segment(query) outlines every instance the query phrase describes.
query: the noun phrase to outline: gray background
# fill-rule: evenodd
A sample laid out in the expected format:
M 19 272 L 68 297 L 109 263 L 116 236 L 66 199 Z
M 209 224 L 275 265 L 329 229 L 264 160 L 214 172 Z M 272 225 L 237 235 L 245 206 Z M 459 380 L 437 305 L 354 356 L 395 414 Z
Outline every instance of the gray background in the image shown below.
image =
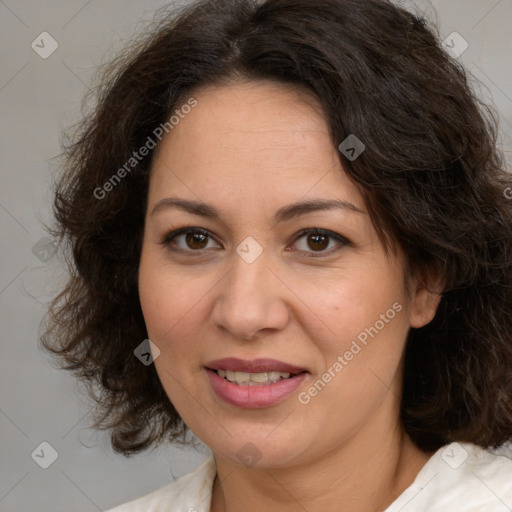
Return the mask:
M 108 445 L 106 435 L 88 430 L 88 403 L 70 376 L 54 368 L 38 349 L 38 333 L 47 302 L 64 277 L 59 256 L 54 254 L 41 222 L 51 223 L 52 184 L 61 130 L 78 119 L 81 99 L 88 89 L 96 67 L 152 19 L 156 10 L 174 3 L 161 0 L 37 0 L 0 0 L 1 54 L 0 81 L 1 156 L 0 231 L 2 236 L 0 278 L 0 309 L 2 332 L 0 366 L 0 508 L 1 512 L 88 511 L 104 510 L 164 485 L 177 476 L 189 472 L 209 455 L 205 446 L 199 452 L 174 448 L 164 448 L 128 459 L 114 454 Z M 500 115 L 502 137 L 500 143 L 508 156 L 512 156 L 512 67 L 510 61 L 512 49 L 512 0 L 412 0 L 400 3 L 438 19 L 443 39 L 456 30 L 470 45 L 459 58 L 483 85 L 478 86 L 479 95 L 494 104 Z M 45 30 L 58 42 L 58 49 L 45 60 L 30 47 L 32 42 Z M 58 458 L 47 470 L 40 467 L 30 455 L 43 442 L 47 442 L 58 452 Z

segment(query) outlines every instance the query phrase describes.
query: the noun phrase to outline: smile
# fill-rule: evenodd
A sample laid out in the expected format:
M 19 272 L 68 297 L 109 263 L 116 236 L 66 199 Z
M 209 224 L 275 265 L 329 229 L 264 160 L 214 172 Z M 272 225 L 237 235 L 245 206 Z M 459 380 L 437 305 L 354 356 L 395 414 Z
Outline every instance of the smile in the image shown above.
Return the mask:
M 268 385 L 281 380 L 290 378 L 291 373 L 287 372 L 270 371 L 268 372 L 251 373 L 219 369 L 216 373 L 221 377 L 229 381 L 242 386 L 249 386 Z
M 213 390 L 218 398 L 232 406 L 250 409 L 274 406 L 284 401 L 296 391 L 308 375 L 306 371 L 296 374 L 291 374 L 287 372 L 260 372 L 256 373 L 234 372 L 229 372 L 229 376 L 235 380 L 228 380 L 228 371 L 210 369 L 206 367 L 206 372 Z M 264 382 L 254 382 L 254 378 L 264 380 Z M 220 373 L 226 373 L 226 376 L 222 377 Z M 238 378 L 242 384 L 237 383 Z

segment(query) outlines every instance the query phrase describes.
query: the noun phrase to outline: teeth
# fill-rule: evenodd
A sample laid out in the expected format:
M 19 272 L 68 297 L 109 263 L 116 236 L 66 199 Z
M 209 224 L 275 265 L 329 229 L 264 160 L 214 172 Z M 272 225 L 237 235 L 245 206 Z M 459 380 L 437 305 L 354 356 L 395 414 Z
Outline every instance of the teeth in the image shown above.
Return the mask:
M 239 385 L 246 385 L 251 386 L 263 384 L 266 385 L 284 379 L 289 378 L 291 374 L 288 372 L 279 372 L 275 371 L 256 373 L 238 372 L 234 372 L 230 370 L 225 370 L 219 369 L 217 371 L 219 376 L 224 378 L 231 382 L 235 382 Z
M 224 373 L 226 374 L 222 376 L 226 378 L 226 379 L 232 381 L 236 381 L 236 373 L 232 371 L 228 370 L 227 369 Z
M 244 384 L 248 384 L 251 379 L 251 378 L 250 374 L 242 372 L 234 372 L 235 381 L 240 385 Z

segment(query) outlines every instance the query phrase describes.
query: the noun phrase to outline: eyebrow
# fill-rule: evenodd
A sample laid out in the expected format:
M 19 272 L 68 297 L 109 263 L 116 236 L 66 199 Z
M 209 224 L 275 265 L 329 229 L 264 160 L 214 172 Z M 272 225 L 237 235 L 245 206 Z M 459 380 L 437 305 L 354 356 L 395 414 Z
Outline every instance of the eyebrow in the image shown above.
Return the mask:
M 343 200 L 333 199 L 315 199 L 297 202 L 290 204 L 279 209 L 274 216 L 274 222 L 278 223 L 286 221 L 299 216 L 314 212 L 336 209 L 342 209 L 353 213 L 366 214 L 366 212 L 358 208 L 353 204 Z M 214 219 L 221 220 L 221 213 L 211 205 L 200 201 L 189 200 L 173 197 L 161 199 L 153 208 L 150 215 L 167 208 L 177 208 L 189 213 L 196 215 Z

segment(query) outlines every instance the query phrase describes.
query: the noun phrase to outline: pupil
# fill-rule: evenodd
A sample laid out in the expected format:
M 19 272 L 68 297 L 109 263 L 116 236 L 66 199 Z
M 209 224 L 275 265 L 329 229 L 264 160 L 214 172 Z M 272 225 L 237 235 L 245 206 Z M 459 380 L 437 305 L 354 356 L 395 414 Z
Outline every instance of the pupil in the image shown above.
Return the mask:
M 310 248 L 316 250 L 320 249 L 325 249 L 328 245 L 328 237 L 325 235 L 319 234 L 309 235 L 308 240 L 310 243 L 312 240 L 314 245 L 309 244 Z
M 189 247 L 196 249 L 200 249 L 204 248 L 207 244 L 207 238 L 205 235 L 198 233 L 187 233 L 186 238 L 186 242 Z

